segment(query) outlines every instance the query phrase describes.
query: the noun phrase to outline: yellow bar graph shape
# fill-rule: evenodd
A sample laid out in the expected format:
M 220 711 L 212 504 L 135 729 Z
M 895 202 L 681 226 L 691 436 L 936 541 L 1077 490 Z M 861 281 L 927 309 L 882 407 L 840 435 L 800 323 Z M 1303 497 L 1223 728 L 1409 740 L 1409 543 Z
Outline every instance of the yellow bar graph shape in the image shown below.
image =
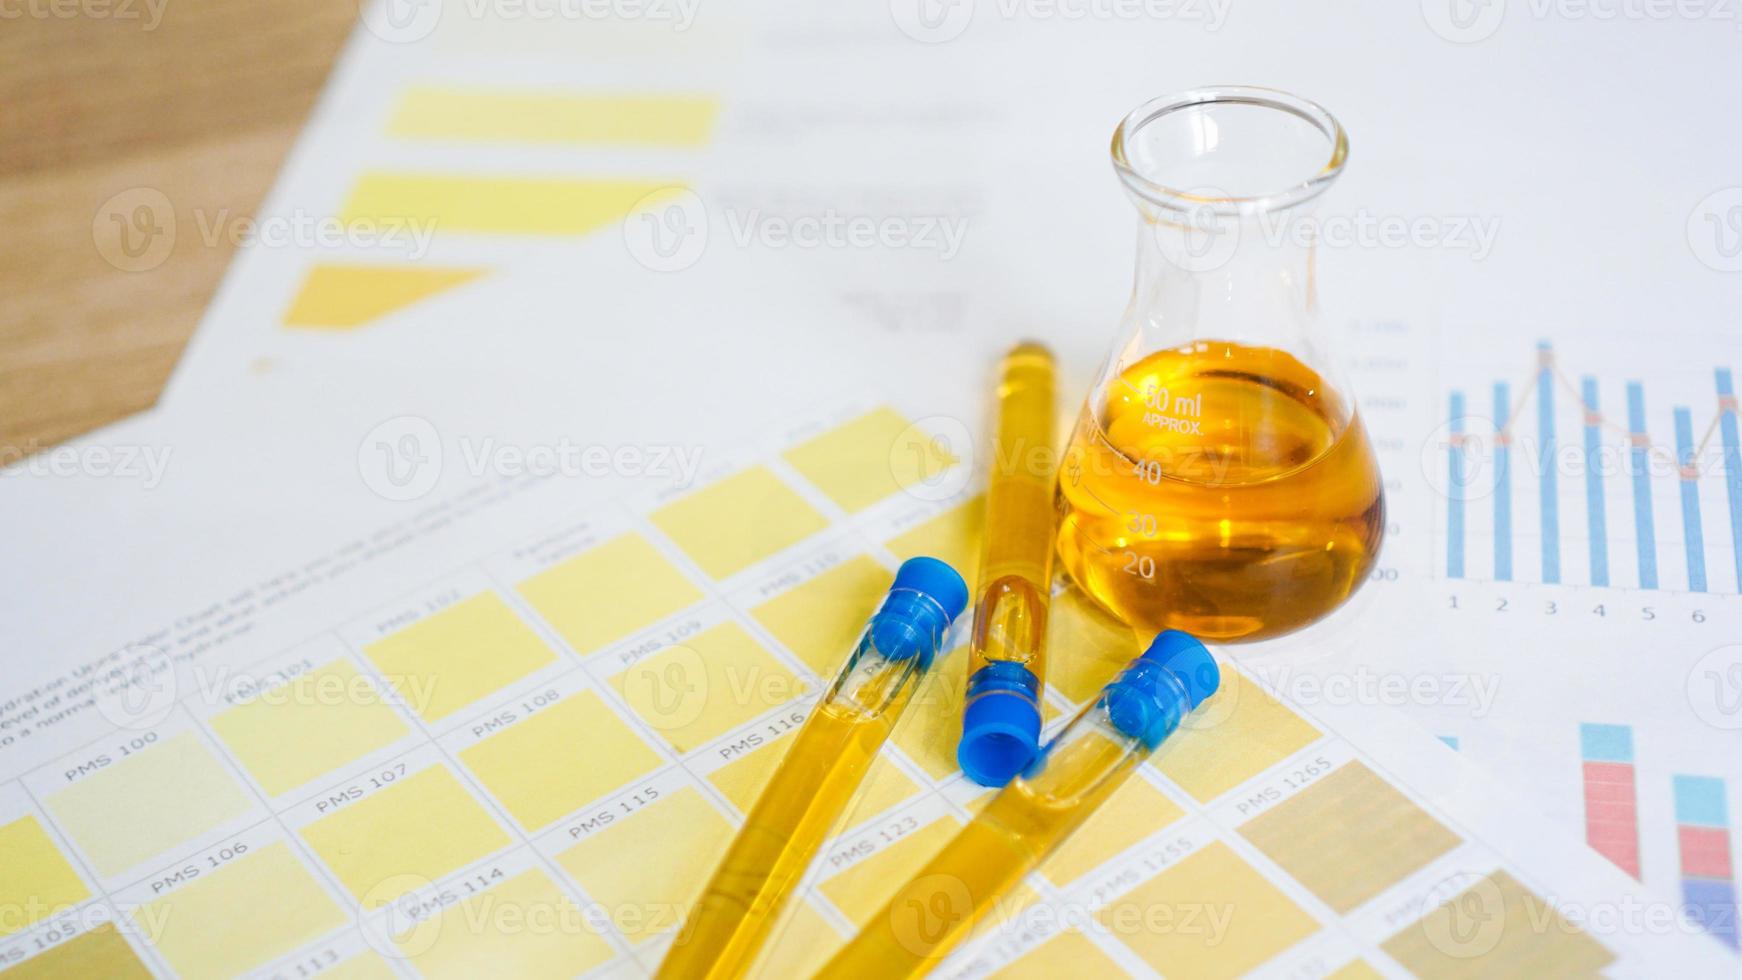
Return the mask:
M 634 145 L 693 148 L 707 145 L 719 107 L 713 97 L 632 93 L 587 93 L 464 89 L 419 85 L 403 92 L 386 129 L 393 137 L 485 142 Z
M 438 234 L 470 233 L 537 236 L 580 236 L 614 224 L 643 206 L 657 206 L 665 193 L 676 194 L 684 188 L 661 179 L 545 178 L 511 176 L 474 176 L 376 172 L 358 178 L 340 214 L 346 224 L 407 225 L 411 223 Z

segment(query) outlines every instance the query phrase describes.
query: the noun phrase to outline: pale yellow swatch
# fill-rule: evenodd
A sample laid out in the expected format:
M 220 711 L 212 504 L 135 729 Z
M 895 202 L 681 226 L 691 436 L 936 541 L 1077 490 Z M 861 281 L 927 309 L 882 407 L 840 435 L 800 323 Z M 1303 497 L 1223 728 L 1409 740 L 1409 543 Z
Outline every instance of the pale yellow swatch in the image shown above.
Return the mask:
M 798 494 L 763 466 L 753 466 L 660 508 L 652 516 L 652 522 L 675 541 L 709 576 L 721 580 L 794 544 L 826 527 L 829 522 Z
M 1352 761 L 1240 827 L 1240 833 L 1322 901 L 1344 915 L 1457 846 L 1461 839 L 1359 761 Z
M 98 978 L 102 980 L 151 980 L 152 974 L 144 965 L 113 923 L 105 922 L 87 932 L 16 965 L 0 971 L 0 978 L 7 980 L 65 980 L 69 978 Z
M 518 591 L 575 651 L 583 654 L 604 647 L 702 600 L 704 594 L 640 535 L 628 532 L 561 562 L 518 584 Z
M 1097 605 L 1073 583 L 1053 597 L 1048 613 L 1047 680 L 1070 701 L 1080 703 L 1098 699 L 1101 690 L 1143 651 L 1143 645 L 1133 630 Z
M 751 614 L 783 644 L 822 678 L 833 678 L 845 662 L 861 632 L 893 581 L 893 573 L 877 562 L 861 554 L 755 607 Z
M 1095 917 L 1152 967 L 1169 975 L 1216 980 L 1241 976 L 1319 930 L 1316 921 L 1221 842 L 1215 842 L 1187 857 L 1103 907 Z
M 991 975 L 993 980 L 1056 980 L 1061 977 L 1073 976 L 1107 978 L 1122 976 L 1126 972 L 1103 951 L 1080 933 L 1073 930 L 1059 933 Z
M 112 876 L 129 870 L 250 811 L 250 800 L 222 765 L 193 733 L 182 733 L 131 755 L 49 796 L 47 803 L 61 829 L 77 843 L 101 875 Z
M 179 974 L 194 979 L 232 976 L 283 955 L 344 924 L 348 918 L 285 844 L 275 842 L 237 859 L 142 907 L 134 917 Z
M 378 689 L 346 660 L 337 660 L 264 692 L 251 701 L 229 709 L 209 720 L 212 728 L 249 773 L 272 796 L 286 793 L 409 734 L 409 729 L 397 712 L 380 698 Z
M 283 319 L 284 326 L 335 329 L 348 329 L 361 326 L 484 275 L 485 269 L 410 265 L 318 263 L 310 268 Z
M 589 926 L 581 908 L 543 871 L 535 868 L 521 873 L 443 910 L 435 921 L 412 929 L 397 940 L 417 971 L 428 980 L 470 980 L 481 977 L 570 977 L 586 971 L 610 958 L 612 947 Z
M 531 716 L 459 752 L 461 759 L 487 789 L 527 830 L 537 830 L 659 766 L 662 759 L 592 691 L 584 691 L 539 710 Z
M 609 679 L 631 708 L 677 750 L 686 753 L 797 696 L 801 691 L 799 680 L 738 625 L 729 621 L 642 660 Z
M 845 511 L 856 512 L 905 489 L 933 483 L 957 460 L 934 438 L 913 428 L 907 420 L 889 407 L 881 407 L 786 451 L 783 458 Z
M 580 236 L 618 222 L 640 207 L 656 204 L 683 189 L 666 181 L 639 179 L 600 179 L 468 176 L 378 172 L 359 177 L 341 212 L 342 222 L 411 223 L 442 233 L 466 233 L 554 236 Z
M 917 763 L 934 779 L 944 779 L 958 771 L 957 750 L 960 739 L 966 679 L 963 654 L 951 656 L 937 663 L 920 681 L 890 739 L 911 759 Z
M 790 903 L 771 933 L 768 942 L 748 975 L 759 980 L 783 980 L 813 976 L 845 942 L 846 938 L 807 901 L 801 898 Z
M 466 599 L 365 647 L 365 653 L 392 687 L 424 719 L 435 722 L 556 661 L 555 653 L 495 594 L 486 591 Z
M 1132 778 L 1117 790 L 1040 868 L 1045 876 L 1061 886 L 1069 884 L 1128 848 L 1183 816 L 1183 809 L 1142 778 Z
M 685 787 L 632 813 L 559 855 L 559 863 L 574 876 L 589 896 L 609 910 L 616 925 L 634 943 L 678 925 L 687 915 L 734 833 L 731 824 L 693 788 Z
M 889 540 L 886 544 L 889 550 L 904 560 L 921 555 L 940 559 L 956 570 L 967 583 L 976 583 L 984 523 L 984 496 L 976 496 Z
M 1504 870 L 1496 870 L 1382 943 L 1381 948 L 1407 970 L 1425 980 L 1482 980 L 1489 977 L 1594 977 L 1615 960 L 1614 954 L 1580 927 L 1566 920 L 1552 903 L 1544 901 Z
M 1320 733 L 1307 721 L 1264 691 L 1239 671 L 1224 668 L 1218 693 L 1191 715 L 1155 756 L 1151 763 L 1200 802 L 1207 802 L 1315 741 Z
M 719 106 L 709 97 L 627 93 L 574 93 L 463 89 L 421 86 L 404 91 L 386 129 L 394 137 L 471 141 L 537 143 L 583 143 L 700 147 L 707 143 Z
M 880 851 L 822 882 L 819 890 L 857 927 L 862 928 L 893 894 L 929 861 L 960 828 L 960 822 L 953 816 L 946 815 L 902 837 Z
M 791 734 L 765 745 L 709 774 L 708 779 L 741 811 L 747 814 L 794 742 Z M 921 788 L 885 755 L 879 755 L 873 762 L 844 812 L 843 829 L 850 829 L 868 818 L 884 812 L 919 793 Z
M 437 765 L 408 776 L 381 791 L 338 809 L 301 830 L 302 836 L 344 886 L 367 908 L 378 907 L 409 891 L 416 890 L 510 843 L 510 838 L 445 766 Z
M 11 935 L 90 898 L 90 891 L 49 837 L 34 816 L 26 816 L 0 826 L 0 881 L 0 937 Z

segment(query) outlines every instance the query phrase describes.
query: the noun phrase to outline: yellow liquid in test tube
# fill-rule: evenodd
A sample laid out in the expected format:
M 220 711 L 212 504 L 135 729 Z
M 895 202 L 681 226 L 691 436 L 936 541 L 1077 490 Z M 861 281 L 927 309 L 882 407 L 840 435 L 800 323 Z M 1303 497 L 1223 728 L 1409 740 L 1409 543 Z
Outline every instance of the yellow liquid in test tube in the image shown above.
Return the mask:
M 1041 717 L 1038 700 L 1045 677 L 1045 645 L 1053 550 L 1054 501 L 1055 362 L 1049 350 L 1036 343 L 1022 343 L 1013 348 L 1002 361 L 996 398 L 997 423 L 990 472 L 984 540 L 968 666 L 967 705 L 958 757 L 965 772 L 982 785 L 1001 786 L 1023 768 L 1037 747 Z
M 1086 405 L 1061 465 L 1058 546 L 1060 561 L 1084 591 L 1140 632 L 1180 629 L 1207 639 L 1258 639 L 1276 636 L 1310 624 L 1346 600 L 1363 581 L 1377 557 L 1384 523 L 1381 477 L 1358 415 L 1316 372 L 1283 350 L 1206 341 L 1148 355 L 1111 380 L 1099 406 Z

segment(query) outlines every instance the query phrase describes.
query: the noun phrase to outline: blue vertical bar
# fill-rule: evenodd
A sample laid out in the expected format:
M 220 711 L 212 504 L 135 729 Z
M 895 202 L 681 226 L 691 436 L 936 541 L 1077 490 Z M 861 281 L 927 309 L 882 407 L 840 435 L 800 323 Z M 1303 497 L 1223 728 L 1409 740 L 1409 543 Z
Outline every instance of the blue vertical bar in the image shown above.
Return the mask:
M 1690 413 L 1686 407 L 1675 407 L 1674 415 L 1677 460 L 1680 467 L 1679 477 L 1689 584 L 1690 592 L 1705 592 L 1707 588 L 1703 537 L 1699 505 L 1697 474 Z
M 1738 406 L 1729 369 L 1721 368 L 1716 370 L 1716 377 L 1729 509 L 1731 524 L 1733 557 L 1736 569 L 1738 591 L 1742 593 L 1742 439 L 1738 432 Z
M 1628 382 L 1627 388 L 1630 440 L 1630 460 L 1632 475 L 1640 587 L 1653 590 L 1658 586 L 1649 462 L 1642 386 L 1636 382 Z
M 1494 575 L 1496 580 L 1509 582 L 1512 578 L 1512 542 L 1510 456 L 1511 433 L 1506 427 L 1511 412 L 1509 386 L 1505 381 L 1494 384 L 1493 395 L 1493 412 L 1496 424 L 1501 427 L 1496 434 L 1494 450 L 1495 479 L 1494 500 Z
M 1560 561 L 1558 507 L 1558 481 L 1555 466 L 1555 446 L 1552 353 L 1550 345 L 1545 341 L 1538 344 L 1537 398 L 1538 406 L 1538 435 L 1540 446 L 1540 494 L 1542 557 L 1542 581 L 1547 584 L 1560 583 Z
M 1609 586 L 1606 518 L 1603 483 L 1600 464 L 1601 443 L 1599 426 L 1599 392 L 1595 377 L 1584 377 L 1581 384 L 1584 418 L 1583 432 L 1585 456 L 1585 471 L 1591 585 L 1596 586 Z
M 1462 578 L 1465 574 L 1465 493 L 1463 460 L 1466 410 L 1464 394 L 1459 390 L 1450 393 L 1449 419 L 1450 433 L 1448 460 L 1448 532 L 1447 575 L 1451 578 Z

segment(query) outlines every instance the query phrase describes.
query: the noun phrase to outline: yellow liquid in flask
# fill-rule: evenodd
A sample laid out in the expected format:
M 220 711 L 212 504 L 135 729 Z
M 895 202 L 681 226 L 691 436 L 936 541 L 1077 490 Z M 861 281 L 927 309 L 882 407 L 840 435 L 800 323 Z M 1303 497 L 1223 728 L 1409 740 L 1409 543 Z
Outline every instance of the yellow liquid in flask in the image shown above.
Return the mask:
M 1120 373 L 1080 417 L 1060 471 L 1059 561 L 1085 591 L 1131 626 L 1150 634 L 1170 627 L 1214 640 L 1255 640 L 1278 636 L 1312 623 L 1345 601 L 1363 581 L 1377 557 L 1385 522 L 1381 477 L 1357 413 L 1316 372 L 1282 350 L 1206 341 L 1149 355 Z

